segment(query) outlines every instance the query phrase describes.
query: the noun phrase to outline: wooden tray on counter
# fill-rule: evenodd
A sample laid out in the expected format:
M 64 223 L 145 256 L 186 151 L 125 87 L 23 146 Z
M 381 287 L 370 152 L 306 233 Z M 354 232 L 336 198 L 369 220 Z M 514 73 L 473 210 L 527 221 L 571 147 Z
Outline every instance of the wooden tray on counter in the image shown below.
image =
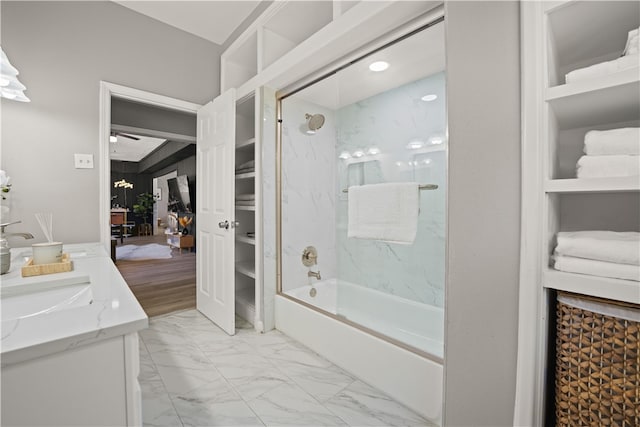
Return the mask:
M 73 264 L 68 253 L 63 253 L 61 261 L 56 263 L 35 265 L 33 263 L 33 258 L 29 258 L 21 270 L 22 277 L 27 277 L 58 273 L 73 271 Z

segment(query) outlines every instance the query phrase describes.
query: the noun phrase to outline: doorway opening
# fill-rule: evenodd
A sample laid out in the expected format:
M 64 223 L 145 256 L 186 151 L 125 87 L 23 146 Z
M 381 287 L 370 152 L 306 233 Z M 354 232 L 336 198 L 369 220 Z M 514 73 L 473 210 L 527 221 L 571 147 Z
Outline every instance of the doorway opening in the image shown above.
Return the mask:
M 100 127 L 101 131 L 101 242 L 111 251 L 115 264 L 143 308 L 150 317 L 196 307 L 197 242 L 195 236 L 196 226 L 195 209 L 196 163 L 196 113 L 200 105 L 120 86 L 102 82 Z

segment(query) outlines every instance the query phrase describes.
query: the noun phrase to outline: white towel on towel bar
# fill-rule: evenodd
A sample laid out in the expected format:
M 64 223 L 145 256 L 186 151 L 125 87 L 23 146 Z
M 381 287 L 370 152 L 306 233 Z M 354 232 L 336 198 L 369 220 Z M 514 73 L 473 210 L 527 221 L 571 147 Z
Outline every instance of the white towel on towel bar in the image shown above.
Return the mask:
M 595 276 L 637 281 L 640 281 L 640 266 L 636 265 L 615 263 L 574 257 L 561 255 L 554 255 L 554 269 L 562 271 L 590 275 Z
M 640 175 L 640 156 L 634 155 L 619 155 L 595 156 L 585 155 L 578 160 L 576 168 L 577 170 L 576 174 L 577 178 L 600 178 L 617 177 L 636 176 Z
M 376 240 L 405 244 L 410 244 L 414 242 L 417 232 L 417 225 L 419 209 L 419 188 L 418 183 L 412 182 L 406 183 L 390 183 L 356 186 L 349 187 L 348 196 L 348 238 L 354 238 Z
M 640 265 L 640 232 L 624 232 L 602 231 L 596 230 L 594 231 L 557 232 L 557 240 L 556 253 L 575 257 L 618 263 L 636 265 Z
M 613 129 L 604 131 L 592 130 L 587 132 L 584 139 L 584 153 L 591 156 L 628 155 L 640 155 L 640 127 L 628 127 L 626 128 Z

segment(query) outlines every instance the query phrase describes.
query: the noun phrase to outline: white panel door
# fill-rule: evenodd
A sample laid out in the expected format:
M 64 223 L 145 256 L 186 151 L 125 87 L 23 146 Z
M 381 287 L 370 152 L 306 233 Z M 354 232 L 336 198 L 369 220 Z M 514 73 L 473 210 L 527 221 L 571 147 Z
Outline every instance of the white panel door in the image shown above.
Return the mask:
M 196 197 L 197 211 L 197 309 L 219 326 L 230 335 L 235 334 L 235 265 L 234 229 L 235 213 L 234 203 L 235 183 L 235 89 L 231 89 L 200 109 L 197 114 L 198 127 L 197 134 L 197 193 Z

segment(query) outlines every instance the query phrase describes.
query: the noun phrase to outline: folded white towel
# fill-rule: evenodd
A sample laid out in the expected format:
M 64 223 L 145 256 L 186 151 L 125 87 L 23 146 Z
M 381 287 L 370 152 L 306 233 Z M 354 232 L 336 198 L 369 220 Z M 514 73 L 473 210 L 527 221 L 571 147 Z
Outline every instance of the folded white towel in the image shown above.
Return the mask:
M 554 269 L 562 271 L 604 277 L 629 280 L 640 281 L 640 266 L 636 265 L 615 263 L 574 257 L 561 255 L 554 255 Z
M 569 72 L 565 77 L 566 83 L 572 83 L 596 77 L 600 77 L 639 66 L 640 62 L 639 54 L 636 54 L 624 56 L 617 59 L 596 64 L 588 67 L 582 68 Z
M 598 178 L 615 177 L 636 176 L 640 175 L 640 156 L 634 155 L 621 155 L 593 156 L 587 155 L 581 157 L 577 163 L 577 178 Z
M 569 256 L 624 264 L 640 265 L 640 232 L 622 232 L 604 231 L 595 230 L 595 231 L 557 232 L 557 240 L 556 253 Z
M 587 132 L 584 139 L 584 153 L 591 156 L 597 155 L 601 156 L 606 155 L 640 155 L 640 127 L 628 127 L 626 128 L 613 129 L 604 131 L 592 130 Z
M 237 194 L 235 197 L 236 200 L 255 200 L 255 194 Z
M 639 28 L 629 31 L 627 41 L 623 55 L 636 55 L 639 53 L 640 37 L 639 38 L 640 30 L 640 26 Z
M 390 183 L 356 186 L 349 187 L 348 196 L 348 237 L 364 239 L 378 240 L 396 243 L 411 244 L 415 239 L 417 232 L 417 224 L 419 208 L 419 192 L 418 183 Z

